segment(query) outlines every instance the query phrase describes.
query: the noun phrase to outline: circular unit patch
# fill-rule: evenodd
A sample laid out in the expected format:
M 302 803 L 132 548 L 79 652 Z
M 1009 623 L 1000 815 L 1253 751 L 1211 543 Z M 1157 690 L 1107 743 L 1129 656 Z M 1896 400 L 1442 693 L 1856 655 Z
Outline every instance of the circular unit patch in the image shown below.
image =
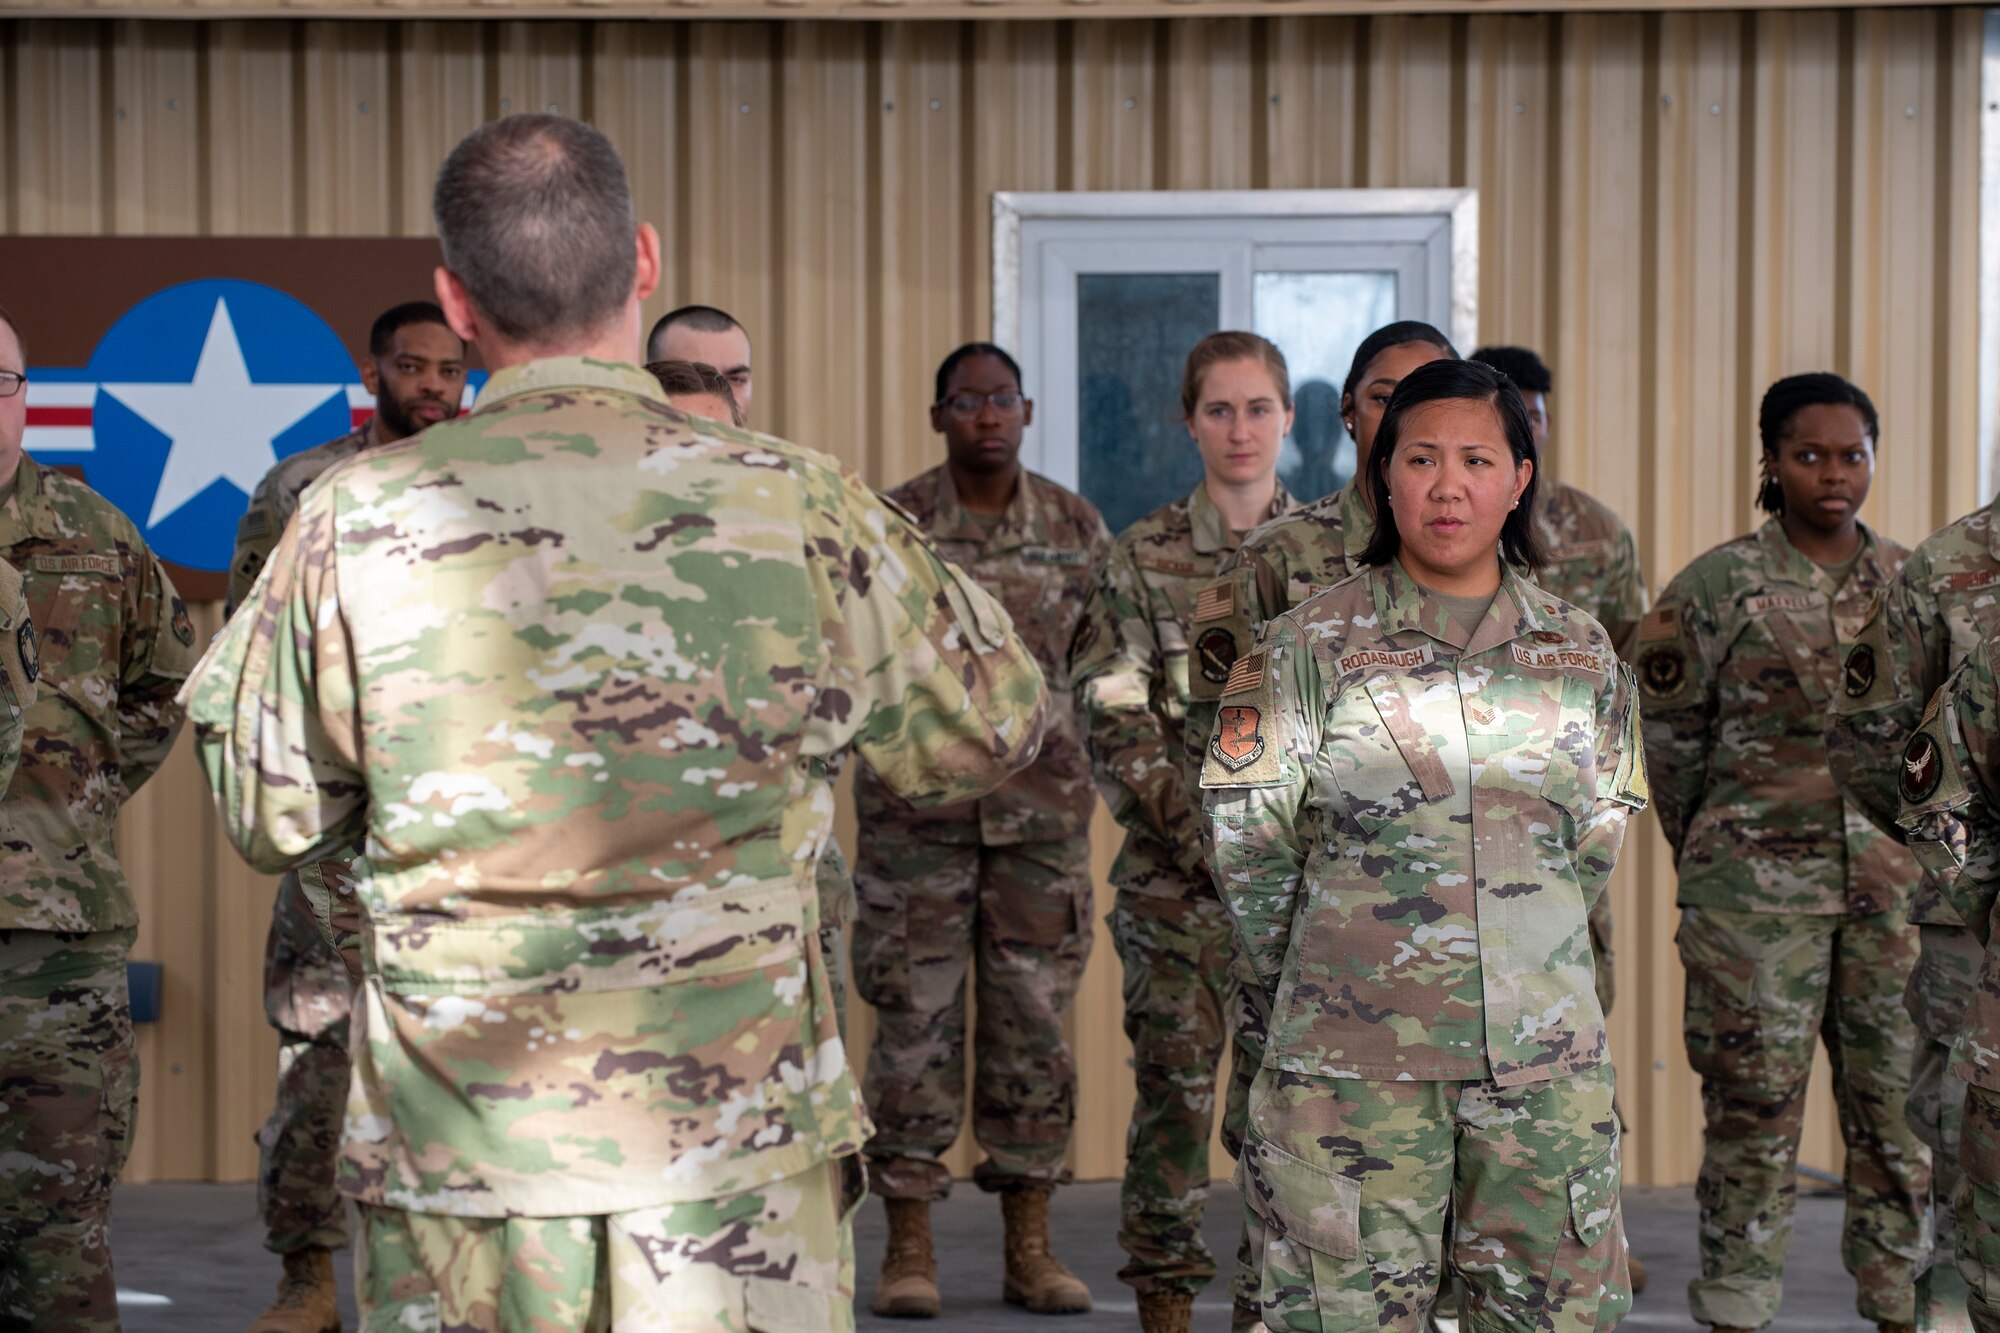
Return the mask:
M 1198 668 L 1202 677 L 1212 683 L 1221 684 L 1226 681 L 1239 656 L 1235 635 L 1228 628 L 1214 627 L 1199 635 L 1195 646 Z
M 1922 803 L 1936 792 L 1943 778 L 1943 762 L 1937 743 L 1927 732 L 1920 732 L 1911 741 L 1904 751 L 1901 790 L 1904 799 L 1911 803 Z
M 1873 646 L 1862 642 L 1851 649 L 1845 661 L 1843 671 L 1843 687 L 1846 698 L 1855 699 L 1863 697 L 1872 689 L 1876 681 L 1876 658 Z
M 1648 693 L 1662 697 L 1672 695 L 1685 682 L 1686 664 L 1684 651 L 1679 646 L 1664 646 L 1650 650 L 1640 659 L 1639 672 L 1642 684 Z

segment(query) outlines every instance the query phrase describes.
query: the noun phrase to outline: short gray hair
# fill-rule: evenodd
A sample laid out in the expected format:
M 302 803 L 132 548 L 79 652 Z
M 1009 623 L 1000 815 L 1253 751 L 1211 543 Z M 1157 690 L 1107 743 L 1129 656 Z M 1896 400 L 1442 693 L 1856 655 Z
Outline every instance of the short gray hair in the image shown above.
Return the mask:
M 440 168 L 432 203 L 446 267 L 460 279 L 472 301 L 502 336 L 519 343 L 594 332 L 606 323 L 630 296 L 635 274 L 635 215 L 626 174 L 618 154 L 602 133 L 580 121 L 551 114 L 520 114 L 490 122 L 461 140 Z

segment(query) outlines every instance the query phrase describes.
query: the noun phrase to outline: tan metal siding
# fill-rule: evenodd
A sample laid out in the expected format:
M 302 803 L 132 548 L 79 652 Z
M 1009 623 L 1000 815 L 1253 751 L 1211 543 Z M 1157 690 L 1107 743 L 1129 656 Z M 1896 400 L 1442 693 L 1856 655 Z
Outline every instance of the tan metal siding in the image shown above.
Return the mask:
M 1559 373 L 1556 467 L 1632 520 L 1655 589 L 1696 553 L 1751 526 L 1756 398 L 1775 375 L 1828 365 L 1857 377 L 1881 405 L 1886 439 L 1870 520 L 1910 542 L 1974 504 L 1978 11 L 1905 10 L 1233 18 L 990 22 L 0 21 L 0 222 L 10 233 L 425 234 L 431 173 L 449 144 L 487 115 L 552 107 L 601 123 L 628 157 L 641 210 L 666 236 L 667 279 L 651 313 L 686 298 L 717 302 L 744 316 L 760 347 L 759 424 L 839 454 L 882 485 L 935 461 L 924 409 L 940 353 L 989 329 L 989 194 L 1010 190 L 1476 185 L 1482 194 L 1481 332 L 1543 347 Z M 261 1021 L 258 968 L 269 890 L 221 846 L 185 750 L 129 811 L 121 836 L 146 915 L 140 954 L 167 962 L 166 1021 L 144 1037 L 145 1088 L 133 1177 L 246 1177 L 272 1080 L 273 1041 Z M 1700 1142 L 1695 1085 L 1681 1053 L 1671 868 L 1649 823 L 1617 876 L 1622 978 L 1613 1034 L 1633 1130 L 1628 1177 L 1642 1183 L 1691 1180 Z M 1084 1087 L 1075 1162 L 1084 1177 L 1117 1174 L 1129 1101 L 1116 960 L 1101 933 L 1076 1024 Z M 1839 1154 L 1822 1083 L 1805 1158 L 1831 1166 Z M 1114 843 L 1100 826 L 1100 873 Z

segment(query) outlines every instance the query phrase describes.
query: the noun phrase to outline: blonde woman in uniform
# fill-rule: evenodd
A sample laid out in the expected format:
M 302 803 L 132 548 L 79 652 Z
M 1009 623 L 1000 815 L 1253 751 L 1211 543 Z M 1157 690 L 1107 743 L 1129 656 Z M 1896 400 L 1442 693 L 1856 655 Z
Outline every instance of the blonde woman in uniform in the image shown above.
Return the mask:
M 1219 885 L 1273 1008 L 1264 1065 L 1253 1087 L 1241 1169 L 1265 1326 L 1277 1330 L 1421 1329 L 1448 1271 L 1462 1281 L 1459 1316 L 1466 1331 L 1608 1329 L 1629 1308 L 1612 1073 L 1593 979 L 1586 910 L 1603 888 L 1645 786 L 1630 679 L 1596 620 L 1534 587 L 1519 571 L 1536 566 L 1534 443 L 1520 397 L 1503 375 L 1476 363 L 1441 360 L 1411 371 L 1392 396 L 1366 476 L 1379 521 L 1355 574 L 1276 619 L 1227 681 L 1204 773 Z

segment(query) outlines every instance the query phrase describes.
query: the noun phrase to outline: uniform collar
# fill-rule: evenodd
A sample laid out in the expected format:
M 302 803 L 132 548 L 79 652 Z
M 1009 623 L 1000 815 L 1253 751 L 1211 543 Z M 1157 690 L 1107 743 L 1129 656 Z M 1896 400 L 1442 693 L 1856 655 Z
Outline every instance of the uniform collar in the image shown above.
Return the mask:
M 1375 526 L 1373 518 L 1361 493 L 1361 489 L 1357 481 L 1351 481 L 1339 491 L 1339 506 L 1343 546 L 1349 567 L 1358 566 L 1360 557 L 1372 540 Z
M 1564 628 L 1552 605 L 1510 565 L 1503 562 L 1500 591 L 1461 655 L 1467 657 L 1536 632 L 1561 632 Z M 1418 632 L 1446 644 L 1443 608 L 1426 597 L 1425 592 L 1394 559 L 1369 571 L 1380 633 Z
M 43 466 L 24 452 L 17 469 L 13 499 L 20 516 L 18 526 L 12 518 L 0 516 L 0 547 L 9 546 L 28 538 L 52 539 L 61 535 L 46 489 Z
M 1051 545 L 1049 524 L 1029 470 L 1022 468 L 1014 492 L 990 536 L 972 512 L 964 506 L 948 463 L 935 468 L 938 489 L 935 536 L 938 540 L 958 540 L 978 545 L 989 555 L 1022 547 Z
M 1781 520 L 1774 516 L 1760 526 L 1756 534 L 1765 570 L 1774 578 L 1821 592 L 1831 601 L 1842 600 L 1842 590 L 1872 589 L 1886 584 L 1893 575 L 1884 564 L 1879 537 L 1865 524 L 1859 524 L 1862 547 L 1853 573 L 1843 586 L 1837 587 L 1828 572 L 1797 550 L 1784 531 Z
M 657 379 L 635 364 L 577 356 L 540 358 L 493 373 L 477 396 L 473 411 L 483 411 L 514 397 L 560 388 L 609 389 L 633 394 L 663 403 L 668 401 Z
M 1242 534 L 1232 533 L 1225 519 L 1209 495 L 1204 481 L 1196 485 L 1187 502 L 1193 550 L 1198 554 L 1211 555 L 1233 552 L 1240 544 Z M 1297 507 L 1297 502 L 1281 482 L 1277 481 L 1271 506 L 1253 528 L 1284 516 Z

